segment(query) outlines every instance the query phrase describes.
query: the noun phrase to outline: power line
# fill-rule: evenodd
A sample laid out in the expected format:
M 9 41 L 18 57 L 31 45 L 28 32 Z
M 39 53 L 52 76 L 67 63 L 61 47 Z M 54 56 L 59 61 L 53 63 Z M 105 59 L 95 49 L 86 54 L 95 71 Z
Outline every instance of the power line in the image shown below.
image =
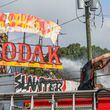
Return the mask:
M 103 25 L 104 21 L 104 17 L 103 13 L 102 6 L 99 0 L 98 0 L 100 8 L 101 13 L 100 11 L 100 13 L 102 17 L 102 21 L 101 28 Z
M 86 15 L 81 15 L 81 16 L 74 18 L 70 20 L 66 21 L 63 23 L 58 26 L 63 26 L 64 25 L 74 21 L 80 18 L 85 16 Z
M 64 22 L 62 24 L 59 24 L 59 26 L 63 26 L 80 18 L 84 17 L 85 15 L 81 15 L 81 16 L 72 19 Z M 21 39 L 22 37 L 19 38 L 13 39 L 11 41 L 18 40 Z M 30 36 L 27 36 L 27 37 L 30 37 Z M 56 27 L 56 26 L 55 27 Z M 32 35 L 31 35 L 32 36 Z
M 103 16 L 107 18 L 110 18 L 110 15 L 108 15 L 104 14 Z M 100 17 L 102 16 L 97 16 Z
M 110 76 L 110 73 L 106 74 L 100 75 L 95 76 L 95 78 L 102 77 Z M 75 78 L 71 78 L 71 80 L 77 80 L 81 78 L 77 77 Z
M 97 77 L 108 76 L 110 76 L 110 73 L 106 74 L 100 75 L 95 76 Z
M 104 17 L 110 17 L 110 15 L 103 14 Z M 100 15 L 98 16 L 96 13 L 95 16 L 99 17 L 102 17 L 102 15 Z M 91 15 L 94 15 L 94 14 L 91 13 Z
M 23 36 L 18 38 L 12 39 L 9 41 L 14 41 L 19 40 L 23 38 Z M 26 38 L 29 38 L 35 35 L 28 35 L 30 36 L 26 36 Z
M 79 22 L 84 23 L 85 23 L 85 22 L 81 20 L 78 14 L 77 6 L 75 10 L 76 10 L 75 14 L 76 12 L 76 17 L 78 18 Z
M 60 26 L 62 26 L 69 23 L 74 21 L 80 18 L 85 16 L 86 15 L 81 15 L 81 16 L 74 18 L 70 20 L 63 22 L 65 23 L 60 24 Z M 0 6 L 0 8 L 7 6 L 13 3 L 19 1 L 17 0 L 13 0 L 13 1 L 6 3 Z
M 103 16 L 110 17 L 110 15 L 103 14 L 105 15 Z
M 77 17 L 70 20 L 66 21 L 63 23 L 58 26 L 62 26 L 69 23 L 74 21 L 80 18 L 86 16 L 84 15 L 80 15 L 82 16 L 77 16 Z M 13 0 L 13 1 L 6 3 L 0 6 L 0 8 L 7 6 L 13 3 L 19 1 L 17 0 Z M 53 28 L 53 27 L 52 26 L 52 28 Z
M 0 5 L 0 8 L 7 6 L 13 3 L 18 1 L 19 0 L 14 0 L 12 1 L 11 1 L 2 5 Z

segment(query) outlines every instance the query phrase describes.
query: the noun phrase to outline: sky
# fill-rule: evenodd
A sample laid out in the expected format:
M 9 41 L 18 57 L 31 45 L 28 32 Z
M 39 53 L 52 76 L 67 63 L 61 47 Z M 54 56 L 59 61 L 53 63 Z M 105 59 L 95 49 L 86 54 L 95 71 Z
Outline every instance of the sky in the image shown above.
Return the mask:
M 61 24 L 66 21 L 76 18 L 76 0 L 18 0 L 10 5 L 9 5 L 5 7 L 1 7 L 1 6 L 10 1 L 14 1 L 12 0 L 0 0 L 0 12 L 11 12 L 20 13 L 29 14 L 40 17 L 46 20 L 51 20 L 55 22 L 57 22 L 57 18 L 59 20 L 59 24 Z M 96 17 L 96 29 L 91 23 L 92 45 L 94 45 L 99 46 L 103 48 L 106 48 L 110 50 L 110 0 L 99 0 L 101 1 L 104 17 L 104 21 L 102 29 L 101 26 L 101 17 Z M 60 34 L 59 39 L 59 44 L 61 47 L 65 47 L 73 43 L 79 43 L 82 45 L 86 46 L 86 31 L 85 24 L 80 22 L 77 20 L 74 21 L 63 26 L 61 31 L 62 33 L 66 33 L 66 35 L 61 36 Z M 15 42 L 23 42 L 22 37 L 23 39 L 23 33 L 9 33 L 9 40 Z M 38 37 L 32 34 L 27 34 L 26 37 L 26 43 L 38 43 Z M 45 39 L 42 41 L 46 44 L 50 44 L 51 40 L 49 39 Z M 79 16 L 84 14 L 84 10 L 78 10 L 78 14 Z M 74 63 L 70 63 L 70 60 L 69 63 L 66 65 L 71 64 L 73 66 Z M 83 20 L 84 22 L 84 18 L 80 20 Z M 78 68 L 74 68 L 73 67 L 74 70 Z M 66 67 L 68 67 L 67 65 Z M 70 65 L 69 67 L 71 67 Z M 76 63 L 75 64 L 76 66 Z M 79 71 L 79 68 L 78 69 Z
M 59 19 L 59 24 L 61 24 L 66 21 L 76 18 L 76 0 L 17 0 L 17 1 L 5 7 L 0 8 L 0 12 L 11 12 L 20 13 L 29 14 L 40 17 L 46 20 L 51 20 L 55 22 Z M 96 17 L 96 28 L 91 24 L 92 42 L 93 45 L 99 46 L 103 48 L 106 48 L 110 50 L 110 11 L 110 0 L 100 0 L 102 5 L 104 16 L 104 23 L 102 29 L 101 26 L 101 17 Z M 77 20 L 63 26 L 61 31 L 62 33 L 66 33 L 66 35 L 59 36 L 59 42 L 60 46 L 66 47 L 67 46 L 70 44 L 75 43 L 79 43 L 86 46 L 86 35 L 85 24 L 80 22 Z M 22 41 L 21 36 L 22 38 L 22 34 L 18 34 L 18 33 L 16 34 L 9 34 L 10 36 L 10 40 L 13 41 L 20 42 Z M 37 42 L 37 38 L 35 41 L 35 36 L 33 35 L 27 35 L 27 43 L 35 43 Z M 10 1 L 8 0 L 0 0 L 0 6 Z M 80 15 L 84 14 L 84 10 L 78 10 L 78 14 L 80 17 Z M 44 41 L 43 42 L 48 44 L 50 41 L 50 39 L 44 39 Z M 85 20 L 83 19 L 82 19 L 83 21 Z

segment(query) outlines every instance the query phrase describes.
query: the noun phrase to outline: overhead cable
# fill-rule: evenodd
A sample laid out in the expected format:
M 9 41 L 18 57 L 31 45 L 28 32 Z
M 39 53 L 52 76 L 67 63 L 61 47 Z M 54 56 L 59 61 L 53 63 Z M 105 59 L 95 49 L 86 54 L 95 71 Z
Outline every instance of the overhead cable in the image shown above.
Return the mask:
M 19 0 L 14 0 L 12 1 L 11 1 L 2 5 L 0 5 L 0 8 L 7 6 L 13 3 L 18 1 Z
M 74 18 L 70 20 L 66 21 L 63 23 L 58 26 L 62 26 L 69 23 L 74 21 L 85 16 L 86 15 L 81 15 L 81 16 Z

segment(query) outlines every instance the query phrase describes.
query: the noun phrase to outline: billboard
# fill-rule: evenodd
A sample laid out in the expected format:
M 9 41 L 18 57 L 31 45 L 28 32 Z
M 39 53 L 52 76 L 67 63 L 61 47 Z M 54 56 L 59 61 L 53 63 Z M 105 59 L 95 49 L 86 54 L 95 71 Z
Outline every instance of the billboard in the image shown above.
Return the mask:
M 11 66 L 22 67 L 20 66 L 25 67 L 32 67 L 47 68 L 62 69 L 63 67 L 59 57 L 58 58 L 58 54 L 59 46 L 50 46 L 50 45 L 45 47 L 47 50 L 47 59 L 45 59 L 46 55 L 43 53 L 45 53 L 41 45 L 35 45 L 32 47 L 31 45 L 24 43 L 19 43 L 15 45 L 15 44 L 11 42 L 7 42 L 3 44 L 0 52 L 0 66 Z
M 13 32 L 22 32 L 33 33 L 38 34 L 42 37 L 46 38 L 50 38 L 51 39 L 53 43 L 55 43 L 57 39 L 57 37 L 61 29 L 62 28 L 55 23 L 51 21 L 47 21 L 41 18 L 34 16 L 26 14 L 14 13 L 0 13 L 0 33 Z
M 42 77 L 38 77 L 33 75 L 20 74 L 16 74 L 18 75 L 15 75 L 15 88 L 16 92 L 42 92 L 57 91 L 70 91 L 77 90 L 77 88 L 79 85 L 79 83 L 78 82 L 65 80 L 54 79 Z

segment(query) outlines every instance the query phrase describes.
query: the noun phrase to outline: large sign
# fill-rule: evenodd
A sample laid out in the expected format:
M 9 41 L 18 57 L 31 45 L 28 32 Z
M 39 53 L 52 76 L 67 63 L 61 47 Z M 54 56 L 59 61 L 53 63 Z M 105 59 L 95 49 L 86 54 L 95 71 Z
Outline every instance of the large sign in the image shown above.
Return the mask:
M 0 65 L 3 66 L 15 66 L 30 67 L 34 67 L 47 68 L 51 68 L 62 69 L 62 65 L 58 56 L 58 52 L 59 46 L 53 46 L 55 47 L 49 46 L 46 47 L 48 51 L 47 54 L 47 59 L 45 59 L 46 55 L 45 57 L 44 52 L 41 45 L 35 45 L 35 46 L 31 48 L 32 47 L 28 44 L 24 43 L 19 43 L 17 47 L 16 46 L 14 43 L 10 42 L 7 42 L 2 45 L 2 49 L 0 53 L 1 55 Z
M 51 21 L 47 21 L 38 17 L 37 17 L 30 15 L 26 14 L 10 13 L 0 13 L 0 31 L 1 33 L 5 32 L 3 33 L 10 32 L 25 32 L 38 34 L 42 37 L 49 38 L 51 38 L 52 42 L 55 43 L 57 39 L 57 35 L 58 35 L 61 29 L 62 28 L 55 23 Z
M 48 78 L 40 77 L 29 75 L 28 75 L 19 74 L 15 76 L 15 88 L 16 92 L 41 92 L 56 91 L 70 91 L 77 90 L 77 88 L 79 85 L 79 83 L 77 82 L 64 80 L 52 79 Z

